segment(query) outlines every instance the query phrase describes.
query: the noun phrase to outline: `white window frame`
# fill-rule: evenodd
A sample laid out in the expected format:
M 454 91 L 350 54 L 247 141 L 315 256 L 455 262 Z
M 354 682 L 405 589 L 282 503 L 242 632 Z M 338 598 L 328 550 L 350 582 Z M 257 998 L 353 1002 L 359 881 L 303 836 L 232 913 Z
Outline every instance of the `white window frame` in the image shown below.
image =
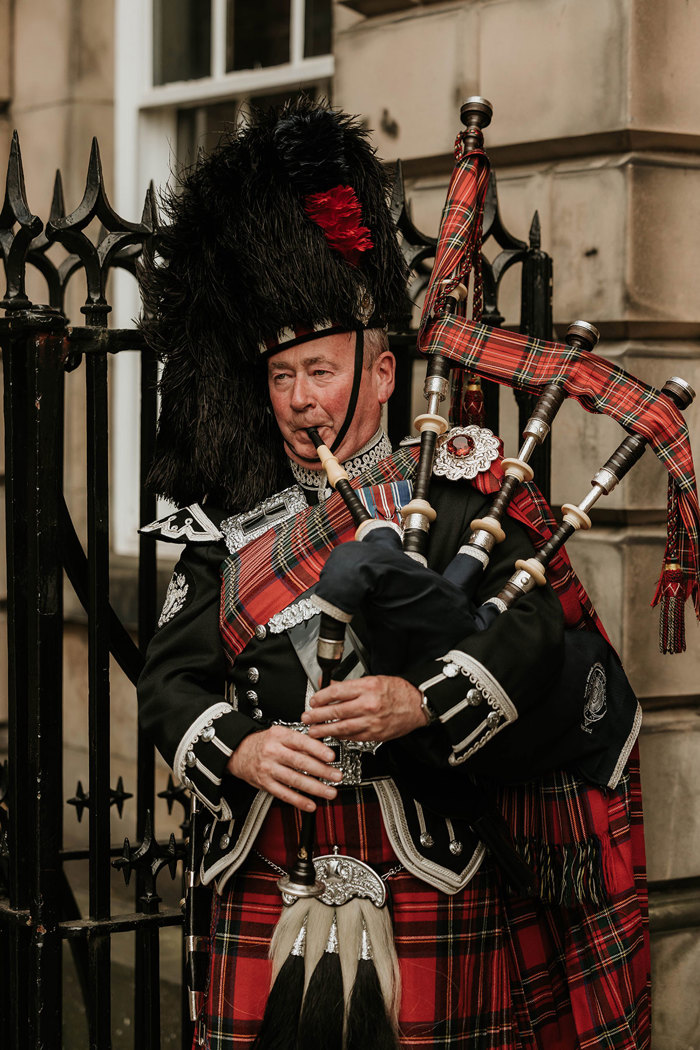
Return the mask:
M 211 37 L 211 76 L 153 86 L 153 25 L 152 0 L 115 0 L 115 207 L 127 220 L 140 217 L 146 189 L 152 180 L 157 189 L 166 185 L 173 171 L 178 109 L 301 87 L 333 79 L 334 61 L 332 54 L 304 59 L 304 0 L 291 0 L 290 61 L 283 65 L 252 70 L 226 72 L 226 0 L 212 0 Z M 126 352 L 116 355 L 112 369 L 112 431 L 115 436 L 112 447 L 112 546 L 117 554 L 132 555 L 137 553 L 138 504 L 139 410 L 139 355 Z M 122 271 L 114 274 L 114 326 L 131 327 L 141 308 L 134 280 Z

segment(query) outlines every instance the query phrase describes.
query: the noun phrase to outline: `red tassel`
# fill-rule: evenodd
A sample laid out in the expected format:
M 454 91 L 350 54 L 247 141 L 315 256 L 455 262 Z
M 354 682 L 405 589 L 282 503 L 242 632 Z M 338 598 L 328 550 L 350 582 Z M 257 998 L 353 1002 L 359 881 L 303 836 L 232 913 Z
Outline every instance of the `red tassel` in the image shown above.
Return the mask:
M 686 650 L 685 625 L 685 604 L 688 593 L 689 580 L 677 562 L 665 562 L 657 592 L 657 596 L 660 607 L 659 644 L 661 653 L 675 654 Z

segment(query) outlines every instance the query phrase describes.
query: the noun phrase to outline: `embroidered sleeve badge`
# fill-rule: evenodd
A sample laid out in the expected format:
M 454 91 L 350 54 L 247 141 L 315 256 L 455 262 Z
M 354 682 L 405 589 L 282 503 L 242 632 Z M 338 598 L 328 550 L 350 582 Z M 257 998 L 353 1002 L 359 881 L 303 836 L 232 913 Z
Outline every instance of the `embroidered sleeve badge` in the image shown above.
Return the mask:
M 189 587 L 185 574 L 175 572 L 172 577 L 168 586 L 164 603 L 158 623 L 159 628 L 174 618 L 175 615 L 184 607 Z

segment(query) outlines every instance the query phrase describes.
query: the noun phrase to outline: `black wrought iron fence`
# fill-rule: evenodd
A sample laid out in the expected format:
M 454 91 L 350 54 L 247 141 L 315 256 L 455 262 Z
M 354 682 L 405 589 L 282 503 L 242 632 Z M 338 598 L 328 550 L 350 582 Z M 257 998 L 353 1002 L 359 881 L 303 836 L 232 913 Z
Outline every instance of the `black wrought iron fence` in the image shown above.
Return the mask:
M 7 284 L 0 327 L 4 375 L 8 660 L 8 759 L 0 770 L 0 1046 L 49 1049 L 62 1046 L 63 943 L 70 945 L 87 1021 L 89 1046 L 101 1050 L 112 1046 L 111 947 L 116 937 L 134 934 L 132 1044 L 139 1050 L 157 1050 L 161 1044 L 159 934 L 164 927 L 182 925 L 182 910 L 164 905 L 157 888 L 164 868 L 173 879 L 182 874 L 188 826 L 184 820 L 181 835 L 160 843 L 154 825 L 155 780 L 153 748 L 139 736 L 136 745 L 136 784 L 128 791 L 120 778 L 113 787 L 110 739 L 110 654 L 134 684 L 157 617 L 157 567 L 153 541 L 140 539 L 137 571 L 138 619 L 135 641 L 110 605 L 109 466 L 110 456 L 108 358 L 112 354 L 137 353 L 140 361 L 140 521 L 156 517 L 155 499 L 144 487 L 155 438 L 157 362 L 136 331 L 108 327 L 107 277 L 117 267 L 134 273 L 139 253 L 156 250 L 157 224 L 153 191 L 148 190 L 140 223 L 124 221 L 110 206 L 96 141 L 93 145 L 82 202 L 66 216 L 59 175 L 47 223 L 32 213 L 27 202 L 19 143 L 13 138 L 0 223 L 0 240 Z M 527 244 L 511 236 L 502 224 L 493 180 L 485 209 L 485 233 L 500 249 L 484 271 L 485 321 L 501 325 L 497 294 L 504 272 L 517 263 L 522 265 L 521 327 L 543 338 L 551 335 L 551 260 L 540 248 L 537 215 Z M 88 781 L 63 801 L 63 724 L 65 699 L 62 686 L 64 574 L 88 616 Z M 78 535 L 64 499 L 64 380 L 68 372 L 84 373 L 86 388 L 86 549 Z M 418 289 L 427 276 L 436 243 L 413 226 L 399 166 L 392 206 Z M 401 346 L 398 387 L 389 418 L 390 433 L 400 437 L 409 430 L 413 336 L 406 332 L 393 335 L 394 346 Z M 110 811 L 135 798 L 135 843 L 111 841 Z M 80 272 L 86 281 L 85 324 L 68 325 L 64 302 L 71 279 Z M 115 865 L 133 885 L 133 911 L 114 915 L 110 876 Z M 89 870 L 88 912 L 82 915 L 66 868 L 80 860 Z M 64 819 L 78 819 L 88 812 L 88 846 L 65 848 Z M 25 292 L 28 269 L 37 270 L 45 282 L 46 303 L 32 303 Z M 185 805 L 184 790 L 171 783 L 160 797 Z M 487 399 L 488 422 L 497 429 L 498 402 L 493 393 Z M 191 1043 L 191 1028 L 183 1011 L 181 1046 Z M 544 488 L 548 488 L 548 461 L 537 469 Z M 58 264 L 50 250 L 57 243 L 65 250 Z M 102 227 L 97 237 L 88 236 L 96 221 Z

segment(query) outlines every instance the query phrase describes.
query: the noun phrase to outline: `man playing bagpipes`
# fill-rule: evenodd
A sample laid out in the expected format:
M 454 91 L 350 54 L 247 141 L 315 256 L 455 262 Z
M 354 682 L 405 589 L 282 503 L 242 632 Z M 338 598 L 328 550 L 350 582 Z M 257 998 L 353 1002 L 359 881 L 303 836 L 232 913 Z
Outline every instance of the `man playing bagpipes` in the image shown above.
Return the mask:
M 439 432 L 431 410 L 434 462 L 421 467 L 415 442 L 393 452 L 381 426 L 381 410 L 393 391 L 394 367 L 384 331 L 406 311 L 406 275 L 387 206 L 386 175 L 355 120 L 305 99 L 257 117 L 184 176 L 161 237 L 162 263 L 145 272 L 148 338 L 164 359 L 158 446 L 151 484 L 182 508 L 144 530 L 184 545 L 139 685 L 140 721 L 208 821 L 197 880 L 214 887 L 206 982 L 195 1003 L 197 1044 L 213 1048 L 470 1047 L 493 1050 L 604 1046 L 629 1050 L 649 1045 L 649 963 L 641 809 L 636 751 L 640 707 L 562 550 L 551 554 L 549 583 L 525 590 L 509 609 L 500 598 L 519 559 L 530 564 L 555 527 L 541 498 L 527 483 L 513 496 L 488 556 L 473 553 L 473 521 L 486 518 L 505 476 L 498 440 L 477 424 Z M 482 177 L 470 189 L 474 225 L 454 265 L 437 251 L 450 280 L 435 284 L 420 338 L 429 352 L 479 360 L 445 329 L 467 323 L 445 304 L 475 259 Z M 331 683 L 319 690 L 321 609 L 339 616 L 338 664 Z M 402 550 L 398 534 L 424 533 L 423 552 Z M 658 448 L 657 432 L 639 404 L 640 430 Z M 425 530 L 422 490 L 429 479 L 431 525 Z M 686 567 L 696 551 L 682 529 L 681 551 Z M 684 523 L 692 485 L 677 500 Z M 298 865 L 312 872 L 306 887 L 296 882 Z M 683 427 L 671 402 L 662 419 Z M 314 813 L 313 863 L 305 844 Z M 544 356 L 568 349 L 541 343 Z

